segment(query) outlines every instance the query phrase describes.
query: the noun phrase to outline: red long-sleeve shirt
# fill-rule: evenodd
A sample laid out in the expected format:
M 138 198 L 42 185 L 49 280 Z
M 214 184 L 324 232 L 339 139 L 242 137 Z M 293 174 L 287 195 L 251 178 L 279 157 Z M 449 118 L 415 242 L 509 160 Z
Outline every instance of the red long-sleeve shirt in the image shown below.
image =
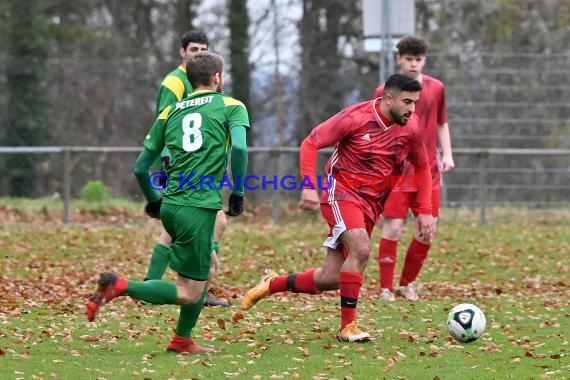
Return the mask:
M 300 170 L 303 178 L 308 177 L 313 185 L 317 187 L 316 164 L 318 150 L 334 145 L 335 149 L 325 167 L 326 175 L 332 180 L 324 183 L 325 188 L 330 187 L 323 191 L 321 202 L 331 202 L 342 200 L 354 202 L 360 205 L 368 217 L 376 221 L 383 210 L 384 204 L 391 190 L 399 181 L 397 175 L 402 173 L 402 165 L 406 157 L 415 168 L 415 180 L 418 190 L 418 198 L 420 205 L 420 213 L 431 214 L 431 177 L 427 152 L 420 134 L 417 117 L 412 115 L 405 126 L 393 124 L 379 112 L 380 98 L 349 106 L 334 116 L 315 127 L 307 138 L 302 142 L 300 152 Z

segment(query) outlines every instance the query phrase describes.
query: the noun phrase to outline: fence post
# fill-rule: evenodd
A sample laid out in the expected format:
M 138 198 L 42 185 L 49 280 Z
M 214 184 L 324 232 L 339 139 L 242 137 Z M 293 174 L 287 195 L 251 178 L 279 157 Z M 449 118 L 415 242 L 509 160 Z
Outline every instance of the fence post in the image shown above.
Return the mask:
M 63 223 L 68 225 L 70 217 L 71 188 L 71 152 L 68 148 L 64 148 L 63 151 L 63 196 L 64 208 Z
M 488 152 L 482 152 L 477 154 L 479 174 L 478 178 L 479 182 L 478 184 L 479 198 L 480 214 L 479 221 L 479 225 L 485 225 L 486 221 L 486 168 L 487 164 Z
M 271 216 L 273 224 L 278 224 L 281 218 L 282 204 L 282 198 L 281 193 L 282 189 L 280 188 L 279 183 L 282 173 L 282 153 L 278 150 L 277 150 L 271 154 L 276 156 L 274 159 L 274 167 L 275 169 L 273 173 L 274 177 L 276 174 L 278 183 L 275 190 L 269 190 L 272 191 L 270 199 L 271 199 Z

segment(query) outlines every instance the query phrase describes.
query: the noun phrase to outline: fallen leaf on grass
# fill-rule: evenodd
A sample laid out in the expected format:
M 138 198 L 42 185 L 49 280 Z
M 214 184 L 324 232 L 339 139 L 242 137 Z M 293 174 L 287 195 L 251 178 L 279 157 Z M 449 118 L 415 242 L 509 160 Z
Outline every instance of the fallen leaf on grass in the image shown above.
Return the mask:
M 239 312 L 235 312 L 232 317 L 232 321 L 233 323 L 237 323 L 240 320 L 244 319 L 244 317 L 243 313 Z
M 80 335 L 80 340 L 82 340 L 88 342 L 95 342 L 100 340 L 99 337 L 89 336 L 91 335 L 82 335 L 81 337 Z

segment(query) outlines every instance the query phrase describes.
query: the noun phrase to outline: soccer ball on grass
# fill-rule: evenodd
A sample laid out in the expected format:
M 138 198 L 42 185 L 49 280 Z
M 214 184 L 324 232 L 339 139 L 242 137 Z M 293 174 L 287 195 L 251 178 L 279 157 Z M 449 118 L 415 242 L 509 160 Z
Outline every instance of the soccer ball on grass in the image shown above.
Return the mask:
M 464 343 L 472 342 L 479 338 L 484 332 L 486 325 L 486 318 L 482 311 L 476 305 L 464 303 L 456 306 L 449 312 L 446 323 L 449 334 L 458 341 Z

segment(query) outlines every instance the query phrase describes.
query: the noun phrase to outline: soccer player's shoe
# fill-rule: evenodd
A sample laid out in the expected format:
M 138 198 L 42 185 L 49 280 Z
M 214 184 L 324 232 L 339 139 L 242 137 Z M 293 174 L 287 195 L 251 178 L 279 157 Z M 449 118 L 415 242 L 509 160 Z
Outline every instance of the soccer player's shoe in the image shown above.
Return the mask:
M 242 301 L 241 305 L 243 310 L 247 310 L 257 303 L 261 299 L 269 295 L 270 293 L 269 287 L 271 282 L 274 278 L 278 277 L 278 274 L 274 271 L 269 269 L 265 269 L 259 283 L 254 287 L 247 291 Z
M 230 304 L 227 300 L 220 298 L 217 297 L 212 289 L 210 289 L 206 294 L 204 305 L 204 306 L 209 307 L 217 306 L 228 307 L 230 306 Z
M 91 296 L 86 308 L 87 317 L 89 321 L 93 321 L 101 307 L 113 299 L 124 294 L 126 291 L 128 284 L 127 279 L 111 272 L 105 272 L 100 275 L 97 291 Z
M 388 301 L 390 302 L 395 301 L 395 297 L 393 293 L 390 289 L 386 288 L 381 288 L 380 295 L 380 299 L 383 301 Z
M 400 286 L 396 291 L 397 294 L 401 296 L 410 301 L 417 301 L 419 300 L 419 296 L 417 295 L 417 291 L 416 287 L 414 283 L 409 283 L 408 285 L 404 286 Z
M 362 343 L 370 341 L 370 334 L 360 329 L 355 320 L 349 324 L 345 326 L 345 328 L 341 330 L 340 334 L 337 337 L 339 341 L 349 342 L 353 342 Z
M 175 335 L 167 347 L 167 352 L 184 353 L 188 353 L 192 354 L 199 353 L 213 353 L 216 351 L 210 348 L 202 347 L 195 343 L 192 338 L 187 338 L 177 335 Z

